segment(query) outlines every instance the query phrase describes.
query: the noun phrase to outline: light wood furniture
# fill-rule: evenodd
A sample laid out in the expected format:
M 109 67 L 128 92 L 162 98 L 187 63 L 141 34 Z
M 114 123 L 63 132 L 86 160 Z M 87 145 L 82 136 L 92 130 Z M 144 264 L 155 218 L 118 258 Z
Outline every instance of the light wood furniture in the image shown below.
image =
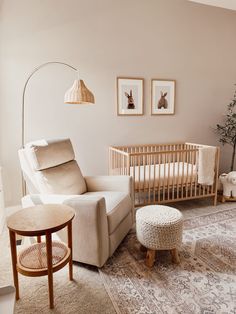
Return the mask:
M 214 167 L 214 181 L 212 185 L 203 185 L 198 183 L 198 169 L 199 149 L 210 146 L 192 143 L 175 143 L 171 144 L 157 144 L 143 145 L 115 146 L 109 147 L 109 175 L 129 175 L 133 177 L 135 188 L 135 206 L 141 206 L 151 204 L 162 204 L 190 199 L 213 197 L 215 206 L 217 202 L 218 173 L 219 165 L 219 156 L 220 150 L 216 146 L 216 151 Z
M 183 221 L 181 212 L 176 209 L 172 207 L 160 205 L 149 205 L 141 208 L 137 210 L 136 215 L 136 230 L 137 238 L 141 245 L 140 249 L 146 252 L 146 265 L 149 267 L 153 267 L 155 260 L 156 252 L 162 250 L 170 250 L 172 257 L 172 261 L 175 263 L 179 263 L 178 249 L 181 245 L 182 239 Z
M 146 252 L 146 265 L 150 268 L 152 268 L 154 264 L 157 253 L 157 251 L 155 250 L 147 249 L 144 247 L 142 245 L 141 249 L 143 252 L 144 248 L 145 248 Z M 171 254 L 172 258 L 172 262 L 176 264 L 179 264 L 180 262 L 178 251 L 176 248 L 174 249 L 169 250 Z
M 39 205 L 23 209 L 10 216 L 7 221 L 7 225 L 9 229 L 14 283 L 16 290 L 16 300 L 19 300 L 19 293 L 18 272 L 26 276 L 34 277 L 48 275 L 49 299 L 50 308 L 54 308 L 53 287 L 53 273 L 64 267 L 68 262 L 69 266 L 69 279 L 73 281 L 72 256 L 72 221 L 75 215 L 74 210 L 70 207 L 65 205 L 52 204 L 48 205 Z M 17 258 L 16 234 L 32 237 L 37 236 L 37 243 L 30 246 L 19 253 Z M 61 242 L 52 241 L 52 233 L 64 228 L 67 227 L 68 242 L 68 246 Z M 47 242 L 41 242 L 41 236 L 45 236 Z

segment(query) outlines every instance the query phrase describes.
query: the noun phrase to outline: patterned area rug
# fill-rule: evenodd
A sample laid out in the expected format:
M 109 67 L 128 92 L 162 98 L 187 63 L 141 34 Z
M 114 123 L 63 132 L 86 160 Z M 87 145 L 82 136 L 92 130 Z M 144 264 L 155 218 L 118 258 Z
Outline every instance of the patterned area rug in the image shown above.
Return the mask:
M 153 269 L 148 269 L 144 264 L 145 254 L 140 251 L 135 232 L 131 232 L 113 256 L 100 271 L 103 282 L 117 312 L 121 314 L 135 313 L 140 314 L 156 314 L 161 313 L 172 314 L 176 313 L 187 314 L 214 314 L 236 314 L 236 278 L 235 274 L 236 264 L 236 209 L 229 209 L 185 220 L 184 227 L 183 245 L 180 252 L 180 264 L 176 265 L 171 262 L 169 252 L 159 252 Z

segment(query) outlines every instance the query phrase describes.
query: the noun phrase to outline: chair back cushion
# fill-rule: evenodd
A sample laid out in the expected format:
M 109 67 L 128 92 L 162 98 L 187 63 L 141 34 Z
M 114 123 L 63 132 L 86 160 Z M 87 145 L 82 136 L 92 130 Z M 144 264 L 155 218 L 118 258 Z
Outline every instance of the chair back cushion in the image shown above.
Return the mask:
M 76 161 L 74 160 L 51 168 L 45 169 L 41 171 L 37 171 L 36 175 L 36 179 L 39 185 L 40 192 L 44 194 L 69 194 L 74 195 L 81 194 L 87 191 L 86 184 Z
M 26 148 L 27 155 L 32 166 L 36 170 L 42 170 L 58 166 L 67 162 L 74 160 L 75 156 L 73 148 L 70 139 L 66 139 L 62 140 L 40 140 L 30 143 L 26 144 L 25 148 Z
M 55 140 L 51 141 L 41 140 L 27 144 L 24 149 L 20 150 L 19 153 L 22 169 L 27 183 L 27 187 L 31 190 L 28 191 L 32 194 L 31 189 L 35 194 L 35 189 L 38 193 L 47 194 L 71 194 L 76 195 L 81 194 L 87 191 L 86 184 L 79 167 L 75 159 L 74 151 L 70 139 L 64 139 L 62 140 Z M 28 169 L 23 165 L 27 163 L 24 159 L 26 158 L 28 166 L 32 169 Z M 31 188 L 33 184 L 35 188 Z

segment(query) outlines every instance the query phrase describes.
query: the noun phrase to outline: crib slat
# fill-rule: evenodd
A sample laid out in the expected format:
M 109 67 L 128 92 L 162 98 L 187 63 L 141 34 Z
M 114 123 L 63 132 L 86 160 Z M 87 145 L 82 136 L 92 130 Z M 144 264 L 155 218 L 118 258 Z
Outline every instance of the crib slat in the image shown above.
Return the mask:
M 144 173 L 143 188 L 144 203 L 145 205 L 146 203 L 146 198 L 145 194 L 146 184 L 146 156 L 148 155 L 146 155 L 142 158 L 144 158 L 143 161 L 143 169 Z
M 141 171 L 140 167 L 141 161 L 141 157 L 139 154 L 138 159 L 138 168 L 139 176 L 138 187 L 138 191 L 139 205 L 141 200 L 140 197 L 140 187 L 141 181 L 140 177 Z M 139 149 L 140 151 L 140 146 Z
M 127 157 L 127 175 L 131 176 L 130 175 L 130 161 L 131 163 L 130 158 L 131 158 L 129 154 Z M 135 182 L 134 183 L 135 185 Z
M 121 154 L 120 156 L 117 152 L 118 167 L 120 176 L 122 174 L 121 171 L 122 171 L 121 166 Z
M 188 189 L 189 186 L 189 152 L 187 152 L 186 155 L 187 173 L 185 181 L 185 195 L 186 199 L 188 196 L 189 187 Z
M 155 203 L 154 199 L 155 191 L 155 156 L 153 153 L 151 156 L 152 159 L 151 164 L 152 170 L 153 182 L 151 188 L 151 193 L 152 203 Z M 151 153 L 155 151 L 155 147 L 153 144 L 151 151 Z
M 196 198 L 197 194 L 197 187 L 198 175 L 195 180 L 194 197 L 195 196 Z M 198 151 L 195 155 L 195 160 L 194 161 L 195 165 L 197 165 L 198 159 Z
M 116 155 L 116 168 L 118 171 L 119 176 L 120 175 L 120 171 L 119 162 L 119 156 L 117 152 L 116 151 L 115 157 Z
M 176 164 L 175 166 L 176 158 L 176 152 L 174 152 L 173 155 L 173 168 L 172 183 L 172 199 L 174 199 L 175 185 L 175 179 L 176 181 L 175 174 L 175 168 Z M 174 149 L 175 151 L 176 147 L 174 144 Z
M 194 152 L 189 153 L 191 154 L 191 172 L 190 187 L 190 197 L 192 197 L 192 191 L 193 193 L 192 189 L 193 177 L 193 164 L 194 160 L 193 156 Z
M 209 194 L 209 190 L 210 186 L 208 184 L 207 189 L 207 194 Z
M 152 171 L 154 171 L 153 186 L 153 203 L 157 202 L 156 201 L 156 155 L 153 155 L 153 164 L 154 170 Z
M 136 177 L 137 179 L 136 172 L 136 168 L 137 170 L 136 165 L 136 156 L 133 156 L 132 158 L 133 172 L 133 177 L 134 183 L 135 185 L 137 181 Z
M 148 202 L 150 205 L 151 201 L 151 184 L 150 186 L 151 182 L 151 155 L 149 155 L 148 160 L 148 168 L 149 172 L 148 183 Z
M 170 158 L 172 154 L 168 154 L 167 158 L 168 162 L 168 176 L 167 181 L 168 179 L 167 183 L 168 181 L 167 186 L 167 200 L 171 199 L 170 198 L 170 190 L 169 192 L 170 188 Z
M 163 157 L 164 160 L 163 161 L 164 168 L 163 166 L 164 170 L 164 175 L 162 187 L 162 193 L 163 203 L 165 200 L 165 195 L 166 179 L 166 155 L 164 152 Z
M 178 151 L 177 156 L 177 160 L 178 158 L 177 165 L 177 199 L 179 199 L 179 180 L 180 166 L 180 154 Z
M 184 167 L 185 153 L 182 152 L 181 155 L 182 155 L 181 158 L 182 164 L 182 168 L 181 183 L 181 199 L 183 199 L 183 195 L 184 183 L 184 169 L 185 171 Z M 184 149 L 184 145 L 182 143 L 182 149 Z
M 124 155 L 122 155 L 121 159 L 122 157 L 122 174 L 125 175 L 124 168 L 125 158 L 124 160 Z
M 158 203 L 160 203 L 161 197 L 161 183 L 162 185 L 160 173 L 161 169 L 161 154 L 158 154 Z
M 202 194 L 205 195 L 205 191 L 206 187 L 205 185 L 202 185 Z
M 117 153 L 115 150 L 114 154 L 114 158 L 115 168 L 117 172 L 117 174 L 119 174 L 118 170 L 119 172 L 118 168 L 117 159 Z
M 108 156 L 109 160 L 108 169 L 108 174 L 111 175 L 111 150 L 109 147 L 109 158 Z

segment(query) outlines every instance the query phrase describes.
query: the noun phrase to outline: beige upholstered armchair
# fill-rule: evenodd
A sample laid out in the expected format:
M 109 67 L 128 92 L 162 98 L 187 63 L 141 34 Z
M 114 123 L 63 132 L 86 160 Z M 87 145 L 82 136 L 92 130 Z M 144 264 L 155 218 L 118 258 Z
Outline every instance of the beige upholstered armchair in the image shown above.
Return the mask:
M 95 265 L 101 268 L 106 261 L 113 253 L 131 228 L 133 223 L 133 189 L 132 178 L 128 176 L 97 176 L 83 177 L 79 167 L 75 159 L 74 151 L 70 139 L 50 141 L 43 140 L 27 144 L 24 149 L 19 150 L 19 155 L 21 166 L 29 194 L 22 198 L 22 204 L 24 208 L 38 204 L 61 203 L 66 204 L 74 208 L 76 213 L 76 217 L 73 221 L 73 260 L 88 264 Z M 57 233 L 61 240 L 66 241 L 66 232 Z

